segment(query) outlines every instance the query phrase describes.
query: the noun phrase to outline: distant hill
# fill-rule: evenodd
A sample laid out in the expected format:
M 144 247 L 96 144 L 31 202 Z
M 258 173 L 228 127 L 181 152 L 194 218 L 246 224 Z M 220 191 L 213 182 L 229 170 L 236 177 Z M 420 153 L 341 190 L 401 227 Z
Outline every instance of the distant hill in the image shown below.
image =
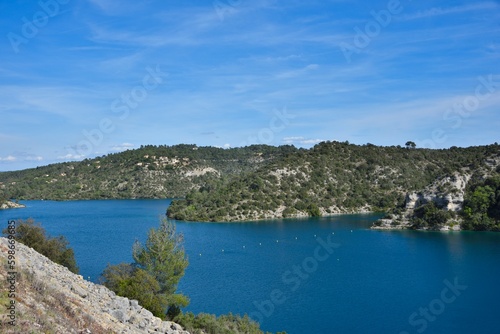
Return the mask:
M 461 211 L 468 182 L 498 175 L 500 162 L 500 145 L 485 146 L 436 150 L 407 147 L 380 147 L 369 144 L 361 146 L 338 142 L 323 142 L 308 150 L 300 150 L 272 161 L 253 172 L 197 189 L 188 193 L 186 198 L 174 201 L 168 209 L 168 216 L 175 219 L 197 221 L 235 221 L 290 217 L 319 216 L 343 213 L 378 211 L 389 211 L 406 206 L 409 195 L 422 193 L 427 189 L 427 195 L 423 197 L 406 217 L 400 217 L 402 221 L 410 219 L 414 209 L 435 199 L 440 209 L 447 206 L 446 200 L 453 194 L 460 202 L 449 207 L 453 212 L 447 221 L 455 217 L 455 212 Z M 451 181 L 461 177 L 466 180 L 459 190 L 450 182 L 439 182 L 447 178 Z M 396 228 L 401 223 L 385 221 L 379 228 Z M 411 228 L 413 224 L 409 223 L 402 228 Z M 461 192 L 461 202 L 457 192 Z
M 264 145 L 255 145 L 242 148 L 225 149 L 212 147 L 198 147 L 194 145 L 159 146 L 148 145 L 137 149 L 76 162 L 61 163 L 19 171 L 0 173 L 0 198 L 64 200 L 89 199 L 142 198 L 169 198 L 184 197 L 190 190 L 198 188 L 210 181 L 250 172 L 275 159 L 298 150 L 292 146 L 275 147 Z
M 172 219 L 197 221 L 237 221 L 295 217 L 321 216 L 337 214 L 382 211 L 389 214 L 373 228 L 471 229 L 500 230 L 500 144 L 484 146 L 435 150 L 417 148 L 413 145 L 381 147 L 370 144 L 354 145 L 347 142 L 323 142 L 310 149 L 298 149 L 289 145 L 276 147 L 264 145 L 225 149 L 192 145 L 150 146 L 77 162 L 67 162 L 20 171 L 0 173 L 0 198 L 69 200 L 77 199 L 148 198 L 175 198 L 166 214 Z

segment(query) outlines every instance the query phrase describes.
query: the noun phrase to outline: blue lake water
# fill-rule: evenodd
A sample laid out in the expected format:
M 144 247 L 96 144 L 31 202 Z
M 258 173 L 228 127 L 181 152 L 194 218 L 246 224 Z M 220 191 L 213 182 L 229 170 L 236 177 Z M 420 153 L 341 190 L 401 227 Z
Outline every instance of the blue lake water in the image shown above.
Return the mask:
M 263 330 L 274 331 L 284 330 L 290 333 L 499 333 L 498 313 L 500 306 L 500 233 L 454 232 L 373 231 L 368 228 L 378 215 L 348 215 L 324 218 L 224 224 L 177 222 L 177 230 L 183 233 L 190 264 L 178 289 L 192 299 L 188 311 L 214 313 L 247 313 L 260 322 Z M 159 217 L 163 215 L 171 200 L 109 200 L 65 202 L 26 201 L 27 208 L 0 211 L 0 222 L 5 228 L 7 220 L 32 217 L 43 225 L 50 235 L 64 235 L 74 249 L 81 274 L 95 282 L 107 263 L 131 262 L 131 246 L 136 239 L 144 241 L 149 229 L 158 226 Z

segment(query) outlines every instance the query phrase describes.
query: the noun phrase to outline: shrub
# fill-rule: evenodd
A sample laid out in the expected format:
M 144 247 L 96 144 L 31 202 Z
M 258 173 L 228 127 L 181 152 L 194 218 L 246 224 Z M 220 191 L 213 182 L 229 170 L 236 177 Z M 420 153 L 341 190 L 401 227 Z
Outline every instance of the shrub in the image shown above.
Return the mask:
M 118 295 L 127 297 L 138 301 L 140 305 L 152 312 L 156 316 L 162 318 L 165 316 L 165 306 L 167 302 L 166 297 L 160 293 L 160 286 L 153 276 L 144 270 L 134 267 L 130 264 L 120 264 L 113 266 L 107 266 L 102 275 L 104 281 L 104 285 L 111 289 Z
M 212 314 L 201 313 L 197 315 L 189 312 L 178 315 L 174 320 L 186 329 L 193 334 L 200 334 L 204 333 L 209 334 L 264 334 L 259 328 L 259 324 L 251 319 L 246 314 L 242 317 L 238 315 L 234 315 L 230 313 L 226 315 L 222 315 L 218 317 Z M 279 334 L 287 334 L 284 332 L 280 332 Z
M 31 248 L 50 259 L 52 261 L 66 267 L 73 273 L 78 273 L 78 267 L 77 267 L 73 249 L 68 247 L 69 243 L 64 236 L 52 237 L 47 236 L 45 230 L 40 223 L 36 223 L 32 218 L 25 220 L 16 220 L 16 227 L 14 236 L 17 241 Z M 2 232 L 6 237 L 8 232 L 5 228 Z

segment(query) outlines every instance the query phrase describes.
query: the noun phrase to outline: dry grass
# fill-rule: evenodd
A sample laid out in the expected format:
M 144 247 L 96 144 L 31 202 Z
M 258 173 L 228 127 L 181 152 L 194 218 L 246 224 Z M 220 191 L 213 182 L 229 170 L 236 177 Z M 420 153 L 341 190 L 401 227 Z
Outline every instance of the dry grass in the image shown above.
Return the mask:
M 80 301 L 50 287 L 31 273 L 23 270 L 18 272 L 17 288 L 16 307 L 17 322 L 15 326 L 10 325 L 6 323 L 0 323 L 0 332 L 7 334 L 65 334 L 76 333 L 109 334 L 113 332 L 105 329 L 89 314 L 84 311 Z M 0 298 L 2 306 L 10 300 L 7 298 L 6 280 L 2 278 Z

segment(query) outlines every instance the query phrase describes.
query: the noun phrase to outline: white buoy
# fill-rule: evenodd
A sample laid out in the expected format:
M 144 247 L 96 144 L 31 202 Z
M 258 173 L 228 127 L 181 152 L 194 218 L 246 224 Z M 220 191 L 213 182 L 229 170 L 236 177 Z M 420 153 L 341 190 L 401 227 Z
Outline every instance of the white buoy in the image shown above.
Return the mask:
M 245 248 L 245 246 L 242 247 Z
M 316 234 L 313 236 L 316 237 Z
M 201 252 L 199 255 L 200 256 L 202 256 Z
M 278 240 L 275 241 L 278 243 Z
M 259 245 L 262 245 L 260 242 Z
M 295 237 L 295 240 L 297 240 L 297 237 Z
M 224 252 L 224 249 L 222 249 L 222 252 Z

